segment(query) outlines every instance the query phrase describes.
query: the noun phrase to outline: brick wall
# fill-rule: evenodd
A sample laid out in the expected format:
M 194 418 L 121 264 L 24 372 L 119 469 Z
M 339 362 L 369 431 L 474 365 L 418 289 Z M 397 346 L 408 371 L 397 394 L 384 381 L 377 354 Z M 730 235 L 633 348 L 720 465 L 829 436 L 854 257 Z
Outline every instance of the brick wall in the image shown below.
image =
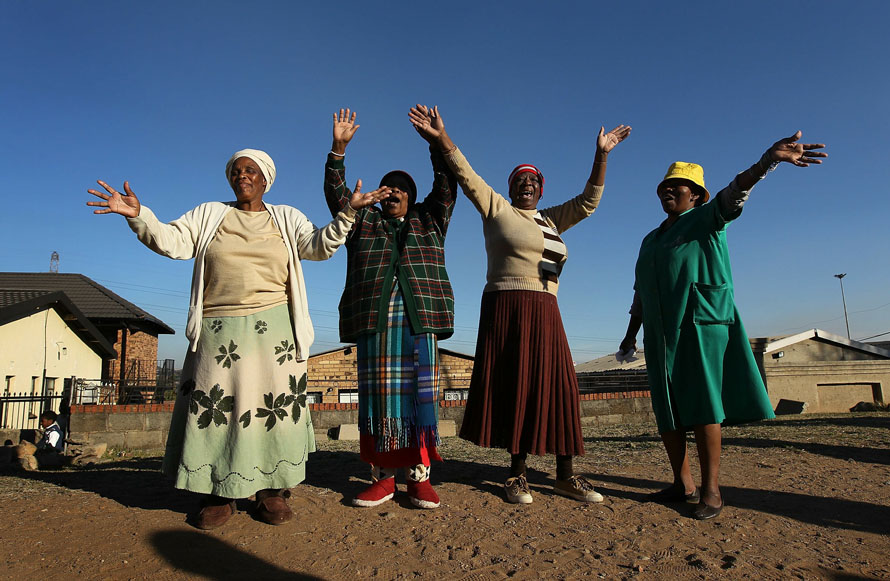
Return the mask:
M 358 388 L 357 379 L 356 346 L 348 346 L 343 348 L 310 356 L 307 363 L 307 391 L 322 393 L 322 404 L 335 404 L 339 402 L 339 393 L 341 389 L 354 390 Z M 440 400 L 444 397 L 444 389 L 468 389 L 473 367 L 473 357 L 440 348 Z
M 165 444 L 173 409 L 173 403 L 144 405 L 76 405 L 71 407 L 70 440 L 91 444 L 106 443 L 110 447 L 121 449 L 161 449 Z M 622 392 L 584 394 L 580 396 L 581 425 L 594 425 L 628 423 L 647 423 L 654 426 L 654 418 L 648 391 L 628 391 Z M 324 432 L 343 424 L 353 424 L 358 422 L 358 406 L 354 403 L 324 403 L 309 405 L 312 421 L 318 437 L 324 437 Z M 439 419 L 455 421 L 458 431 L 462 423 L 466 401 L 439 401 Z
M 147 381 L 155 381 L 157 373 L 158 336 L 142 331 L 130 331 L 123 329 L 119 329 L 114 340 L 114 348 L 118 354 L 117 359 L 106 361 L 103 365 L 103 379 L 117 381 L 120 377 L 121 358 L 126 355 L 125 368 L 128 373 L 135 360 L 138 371 L 138 377 L 132 378 Z M 127 333 L 126 348 L 126 353 L 123 353 L 122 344 L 123 333 Z

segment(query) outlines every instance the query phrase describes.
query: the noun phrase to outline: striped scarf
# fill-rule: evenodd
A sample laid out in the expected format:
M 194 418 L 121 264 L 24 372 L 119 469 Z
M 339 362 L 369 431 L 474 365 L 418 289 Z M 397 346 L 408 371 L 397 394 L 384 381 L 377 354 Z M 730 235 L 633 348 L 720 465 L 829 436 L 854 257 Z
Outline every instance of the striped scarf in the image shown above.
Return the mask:
M 542 278 L 552 282 L 557 282 L 567 256 L 567 248 L 556 230 L 537 212 L 534 217 L 535 222 L 538 224 L 544 237 L 544 247 L 540 266 Z
M 440 443 L 438 431 L 438 395 L 439 367 L 436 335 L 429 333 L 416 335 L 412 334 L 399 285 L 395 281 L 390 298 L 386 330 L 380 333 L 365 333 L 357 338 L 357 351 L 359 406 L 359 428 L 362 434 L 375 436 L 377 452 L 386 452 L 405 448 L 420 447 L 429 442 Z

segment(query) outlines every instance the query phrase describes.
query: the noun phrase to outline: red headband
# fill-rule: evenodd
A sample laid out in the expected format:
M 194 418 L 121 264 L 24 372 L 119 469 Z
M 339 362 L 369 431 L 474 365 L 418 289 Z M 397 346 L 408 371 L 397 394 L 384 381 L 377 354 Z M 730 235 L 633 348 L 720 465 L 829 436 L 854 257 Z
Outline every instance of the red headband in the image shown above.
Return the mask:
M 529 164 L 520 164 L 510 173 L 508 180 L 508 188 L 512 186 L 513 180 L 523 173 L 532 173 L 536 174 L 540 181 L 541 188 L 540 190 L 543 194 L 544 178 L 543 174 L 533 165 Z

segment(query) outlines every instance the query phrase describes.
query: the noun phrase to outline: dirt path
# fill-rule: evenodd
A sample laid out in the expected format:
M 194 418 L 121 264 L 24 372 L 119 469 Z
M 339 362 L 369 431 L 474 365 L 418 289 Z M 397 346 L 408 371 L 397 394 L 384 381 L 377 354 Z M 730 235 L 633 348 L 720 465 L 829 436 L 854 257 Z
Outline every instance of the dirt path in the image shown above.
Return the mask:
M 347 501 L 367 484 L 367 468 L 358 460 L 357 445 L 325 441 L 310 461 L 308 481 L 293 490 L 296 521 L 274 528 L 251 519 L 246 500 L 226 527 L 207 533 L 187 526 L 185 516 L 197 503 L 190 494 L 172 490 L 158 472 L 160 458 L 122 458 L 91 468 L 0 475 L 0 578 L 7 579 L 390 579 L 429 578 L 479 580 L 508 578 L 717 579 L 890 579 L 890 414 L 860 414 L 787 419 L 725 430 L 722 485 L 727 507 L 716 521 L 700 522 L 689 519 L 687 506 L 646 504 L 641 498 L 670 479 L 666 459 L 652 426 L 617 426 L 586 430 L 587 456 L 576 462 L 576 470 L 591 477 L 607 500 L 601 505 L 585 505 L 551 494 L 553 458 L 531 459 L 529 478 L 536 498 L 532 505 L 518 506 L 504 502 L 501 487 L 508 459 L 503 452 L 480 449 L 452 437 L 441 448 L 447 463 L 433 467 L 433 480 L 444 502 L 439 510 L 413 509 L 403 492 L 392 502 L 370 510 L 350 507 Z

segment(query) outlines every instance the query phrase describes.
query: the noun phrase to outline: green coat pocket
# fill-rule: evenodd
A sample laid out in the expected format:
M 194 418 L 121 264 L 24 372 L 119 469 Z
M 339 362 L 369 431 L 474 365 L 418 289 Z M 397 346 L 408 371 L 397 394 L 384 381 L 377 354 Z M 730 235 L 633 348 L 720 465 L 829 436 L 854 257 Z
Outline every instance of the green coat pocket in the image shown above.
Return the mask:
M 728 284 L 714 285 L 699 283 L 692 283 L 692 290 L 694 299 L 693 312 L 693 322 L 698 325 L 732 325 L 735 321 L 735 312 L 732 289 Z

